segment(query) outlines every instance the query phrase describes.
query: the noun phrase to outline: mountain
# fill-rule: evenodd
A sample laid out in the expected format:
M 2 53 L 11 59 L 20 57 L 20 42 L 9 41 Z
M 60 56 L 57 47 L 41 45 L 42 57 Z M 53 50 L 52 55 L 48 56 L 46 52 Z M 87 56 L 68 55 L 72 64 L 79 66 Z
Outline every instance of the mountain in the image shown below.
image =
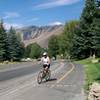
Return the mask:
M 49 38 L 53 35 L 58 35 L 62 33 L 63 31 L 63 25 L 56 25 L 52 26 L 40 26 L 42 27 L 32 26 L 26 27 L 19 29 L 16 30 L 18 34 L 19 32 L 21 35 L 22 41 L 24 42 L 25 46 L 26 46 L 31 43 L 35 43 L 34 42 L 38 43 L 41 47 L 46 48 L 48 47 L 48 42 Z

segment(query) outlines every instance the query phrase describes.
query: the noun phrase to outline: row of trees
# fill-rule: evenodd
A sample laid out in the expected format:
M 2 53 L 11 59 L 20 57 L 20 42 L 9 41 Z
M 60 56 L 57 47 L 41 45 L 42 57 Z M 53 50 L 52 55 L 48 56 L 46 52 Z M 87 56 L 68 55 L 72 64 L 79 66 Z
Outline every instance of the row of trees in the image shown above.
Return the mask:
M 76 21 L 74 20 L 72 21 L 71 21 L 65 24 L 64 30 L 62 34 L 59 36 L 57 36 L 53 35 L 49 40 L 48 47 L 49 49 L 48 50 L 50 55 L 56 57 L 57 55 L 61 55 L 63 57 L 68 58 L 70 56 L 71 50 L 73 47 L 73 39 L 76 27 L 78 26 L 79 22 L 80 21 Z
M 21 60 L 23 58 L 31 58 L 35 59 L 34 58 L 36 59 L 40 57 L 44 50 L 44 49 L 40 47 L 37 43 L 29 44 L 26 48 L 24 45 L 22 41 L 21 40 L 20 33 L 16 33 L 16 30 L 12 27 L 8 30 L 10 31 L 7 31 L 5 30 L 3 25 L 3 21 L 1 21 L 0 26 L 0 61 L 6 61 L 4 60 L 14 61 L 16 60 L 17 61 Z
M 15 30 L 11 27 L 9 31 L 7 31 L 5 30 L 3 25 L 3 21 L 1 21 L 0 26 L 0 61 L 8 60 L 12 61 L 10 60 L 14 61 L 12 60 L 20 60 L 22 58 L 24 50 L 24 45 L 23 44 L 18 38 Z
M 86 58 L 90 56 L 93 56 L 95 54 L 96 56 L 100 56 L 100 1 L 92 0 L 86 0 L 85 3 L 85 8 L 83 10 L 81 17 L 79 21 L 72 21 L 68 23 L 65 24 L 65 26 L 63 34 L 59 36 L 52 36 L 49 42 L 49 46 L 48 44 L 49 50 L 52 56 L 61 55 L 61 54 L 65 56 L 63 57 L 69 57 L 81 59 Z
M 73 47 L 72 51 L 72 55 L 77 58 L 84 58 L 95 55 L 98 56 L 100 51 L 100 10 L 98 4 L 99 3 L 95 0 L 86 0 L 85 7 L 83 10 L 80 20 L 80 22 L 77 28 L 75 29 L 77 30 L 74 37 Z
M 96 56 L 100 56 L 100 1 L 98 0 L 86 0 L 85 2 L 85 6 L 82 13 L 80 20 L 78 21 L 75 20 L 67 23 L 65 25 L 63 33 L 59 36 L 52 36 L 49 41 L 48 47 L 48 51 L 50 55 L 56 57 L 56 55 L 60 55 L 63 57 L 68 57 L 77 58 L 79 59 L 86 58 L 95 54 Z M 25 48 L 23 43 L 22 43 L 20 38 L 19 36 L 14 29 L 14 28 L 11 27 L 9 31 L 5 31 L 4 27 L 3 26 L 3 21 L 1 21 L 0 26 L 0 61 L 9 60 L 19 60 L 23 57 L 37 58 L 40 57 L 44 50 L 44 49 L 39 46 L 38 44 L 34 43 L 29 45 Z

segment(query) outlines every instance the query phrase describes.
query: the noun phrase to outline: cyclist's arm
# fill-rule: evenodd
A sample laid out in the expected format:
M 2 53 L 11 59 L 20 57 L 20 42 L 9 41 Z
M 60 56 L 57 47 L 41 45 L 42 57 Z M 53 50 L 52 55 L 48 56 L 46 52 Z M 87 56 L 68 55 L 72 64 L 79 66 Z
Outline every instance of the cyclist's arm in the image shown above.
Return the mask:
M 51 62 L 49 56 L 48 58 L 48 62 L 50 65 Z
M 43 64 L 43 58 L 41 58 L 40 64 Z

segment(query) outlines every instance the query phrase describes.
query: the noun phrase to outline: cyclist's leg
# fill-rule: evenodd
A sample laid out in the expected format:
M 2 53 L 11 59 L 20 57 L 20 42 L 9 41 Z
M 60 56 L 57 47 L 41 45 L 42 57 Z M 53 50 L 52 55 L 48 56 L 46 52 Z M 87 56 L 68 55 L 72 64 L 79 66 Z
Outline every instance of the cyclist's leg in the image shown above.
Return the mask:
M 43 66 L 43 72 L 46 73 L 46 69 L 47 65 L 45 63 Z
M 50 80 L 51 74 L 50 69 L 50 65 L 51 64 L 47 65 L 47 77 L 46 81 Z
M 50 63 L 48 66 L 48 69 L 50 69 Z

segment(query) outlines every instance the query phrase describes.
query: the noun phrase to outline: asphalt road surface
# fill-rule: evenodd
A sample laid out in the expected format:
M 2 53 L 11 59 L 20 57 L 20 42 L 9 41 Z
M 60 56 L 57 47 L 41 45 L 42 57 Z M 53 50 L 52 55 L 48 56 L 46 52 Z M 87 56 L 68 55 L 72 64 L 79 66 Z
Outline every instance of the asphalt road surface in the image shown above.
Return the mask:
M 38 84 L 37 81 L 37 76 L 41 68 L 41 65 L 37 64 L 34 64 L 30 62 L 22 63 L 20 64 L 6 65 L 6 68 L 0 70 L 0 100 L 85 100 L 84 91 L 83 92 L 84 78 L 84 70 L 82 66 L 73 64 L 69 62 L 62 61 L 58 61 L 53 63 L 52 62 L 51 69 L 51 77 L 50 81 L 46 82 L 41 83 L 43 84 Z

